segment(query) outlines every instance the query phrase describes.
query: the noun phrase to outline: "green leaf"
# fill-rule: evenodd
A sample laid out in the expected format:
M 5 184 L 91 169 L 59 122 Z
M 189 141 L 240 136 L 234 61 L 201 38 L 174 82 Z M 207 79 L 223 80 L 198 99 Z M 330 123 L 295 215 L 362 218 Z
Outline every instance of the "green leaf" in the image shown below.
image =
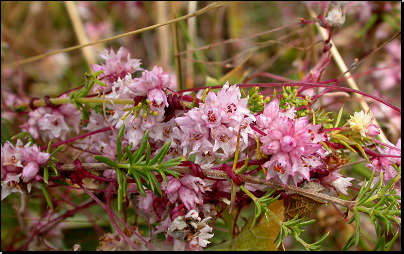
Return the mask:
M 366 160 L 369 164 L 370 163 L 369 159 L 364 150 L 359 142 L 355 140 L 354 142 L 356 143 L 356 147 L 357 147 L 361 154 Z
M 51 181 L 60 185 L 66 186 L 70 186 L 68 183 L 62 180 L 58 179 Z
M 117 208 L 119 213 L 122 210 L 123 206 L 123 190 L 120 186 L 118 189 L 117 206 L 118 206 Z
M 46 184 L 48 184 L 49 175 L 49 171 L 47 167 L 46 168 L 45 166 L 44 171 L 43 179 Z
M 52 161 L 49 161 L 48 164 L 53 170 L 56 176 L 60 175 L 59 174 L 58 170 L 57 169 L 54 165 Z
M 146 155 L 146 160 L 145 164 L 146 166 L 149 165 L 151 153 L 151 150 L 149 142 L 147 142 Z
M 93 81 L 94 82 L 99 85 L 105 87 L 107 87 L 107 85 L 101 81 L 99 81 L 99 80 L 94 78 Z
M 164 172 L 164 171 L 158 168 L 157 169 L 157 170 L 160 174 L 162 177 L 164 183 L 167 188 L 168 185 L 167 178 L 165 173 Z
M 390 250 L 395 242 L 398 236 L 400 231 L 397 231 L 395 235 L 393 236 L 392 240 L 385 245 L 385 249 L 386 251 L 390 251 Z
M 123 178 L 123 189 L 122 187 L 123 191 L 123 198 L 126 198 L 127 192 L 127 177 L 124 173 Z
M 102 163 L 104 163 L 114 168 L 117 168 L 118 167 L 118 163 L 116 161 L 112 160 L 109 158 L 102 156 L 98 155 L 94 155 L 93 158 L 98 161 Z
M 160 183 L 159 183 L 157 178 L 156 177 L 153 173 L 154 172 L 149 171 L 148 174 L 148 176 L 152 187 L 154 185 L 157 190 L 157 191 L 160 195 L 161 197 L 162 193 L 160 186 Z M 154 190 L 153 191 L 154 193 Z
M 92 75 L 92 76 L 96 77 L 103 73 L 105 70 L 99 70 L 101 71 L 94 72 Z
M 346 244 L 342 250 L 343 251 L 347 251 L 353 246 L 355 242 L 354 235 L 352 235 L 349 239 Z
M 64 145 L 60 145 L 62 146 L 58 146 L 51 154 L 50 157 L 52 157 L 60 150 L 64 147 Z
M 335 128 L 338 127 L 339 124 L 343 113 L 343 105 L 339 111 L 336 121 L 334 126 Z
M 115 170 L 117 171 L 117 180 L 119 187 L 122 187 L 122 176 L 123 172 L 119 169 Z
M 139 162 L 139 160 L 143 154 L 147 144 L 148 136 L 148 132 L 149 134 L 148 130 L 147 130 L 144 135 L 143 138 L 140 148 L 136 150 L 136 156 L 134 153 L 134 157 L 133 160 L 135 163 Z
M 125 124 L 121 124 L 123 125 L 121 126 L 117 136 L 117 162 L 120 163 L 122 158 L 122 137 L 124 133 L 125 129 Z
M 154 165 L 157 161 L 160 165 L 161 162 L 164 158 L 170 146 L 171 142 L 170 140 L 169 142 L 164 145 L 155 156 L 150 162 L 150 165 Z
M 146 194 L 144 188 L 143 190 L 143 185 L 139 176 L 136 171 L 137 171 L 138 170 L 134 170 L 135 172 L 132 174 L 131 175 L 132 177 L 135 181 L 137 185 L 139 191 L 142 196 L 146 198 Z
M 385 235 L 381 236 L 379 240 L 376 244 L 373 250 L 374 251 L 384 251 L 385 243 L 385 236 L 383 236 Z
M 43 193 L 47 203 L 51 210 L 53 211 L 53 205 L 48 192 L 45 186 L 42 182 L 38 182 Z
M 132 153 L 129 148 L 125 146 L 124 148 L 126 153 L 125 153 L 128 157 L 130 166 L 131 165 L 133 165 L 133 158 Z
M 181 157 L 177 157 L 177 158 L 172 159 L 168 161 L 163 162 L 159 164 L 158 165 L 159 168 L 167 168 L 179 165 L 181 161 Z
M 169 169 L 163 168 L 160 169 L 165 173 L 173 176 L 178 179 L 179 179 L 180 174 L 181 175 L 180 173 Z
M 355 154 L 357 154 L 357 153 L 349 144 L 342 140 L 338 140 L 338 142 L 345 146 L 345 147 Z
M 47 148 L 46 153 L 50 153 L 50 152 L 52 141 L 49 141 L 48 144 Z

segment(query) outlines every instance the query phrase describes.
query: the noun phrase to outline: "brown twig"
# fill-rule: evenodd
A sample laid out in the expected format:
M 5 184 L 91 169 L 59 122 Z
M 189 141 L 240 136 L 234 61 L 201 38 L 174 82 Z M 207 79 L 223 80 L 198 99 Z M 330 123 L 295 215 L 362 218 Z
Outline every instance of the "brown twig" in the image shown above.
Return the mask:
M 236 176 L 243 182 L 256 184 L 265 185 L 271 188 L 287 191 L 289 193 L 293 193 L 313 199 L 320 202 L 336 204 L 347 208 L 352 210 L 356 203 L 355 201 L 348 201 L 344 200 L 321 193 L 315 192 L 305 189 L 298 187 L 286 185 L 269 180 L 267 182 L 263 179 L 242 174 Z M 229 179 L 228 172 L 215 170 L 207 169 L 202 169 L 203 175 L 207 177 L 219 179 Z M 83 163 L 82 166 L 84 170 L 107 170 L 114 169 L 109 166 L 103 163 Z M 167 168 L 182 174 L 194 174 L 191 168 L 183 166 L 175 166 L 173 167 Z M 74 164 L 66 164 L 61 166 L 61 170 L 66 171 L 76 171 L 76 168 Z

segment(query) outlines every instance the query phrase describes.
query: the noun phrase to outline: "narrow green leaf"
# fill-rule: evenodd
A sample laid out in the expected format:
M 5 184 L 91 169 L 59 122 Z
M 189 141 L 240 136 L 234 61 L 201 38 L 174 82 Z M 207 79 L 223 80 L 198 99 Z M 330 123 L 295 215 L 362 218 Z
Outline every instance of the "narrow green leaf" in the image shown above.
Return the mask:
M 390 179 L 388 183 L 383 187 L 379 193 L 381 195 L 385 195 L 388 190 L 393 186 L 394 182 L 394 178 L 393 178 L 391 179 Z
M 146 160 L 145 164 L 146 166 L 149 165 L 151 153 L 151 150 L 149 142 L 147 142 L 146 155 Z
M 122 137 L 124 133 L 125 129 L 125 124 L 121 124 L 123 125 L 121 126 L 117 136 L 117 162 L 120 163 L 122 158 Z
M 329 235 L 331 231 L 331 230 L 327 232 L 327 233 L 323 235 L 319 241 L 315 242 L 316 246 L 317 245 L 323 242 Z
M 123 205 L 123 189 L 120 187 L 118 187 L 118 192 L 117 203 L 117 207 L 119 213 L 122 209 Z
M 385 249 L 386 251 L 390 251 L 390 250 L 395 242 L 398 236 L 400 231 L 397 231 L 395 235 L 393 236 L 392 240 L 385 245 Z
M 122 187 L 122 176 L 123 172 L 119 169 L 116 169 L 117 173 L 117 181 L 120 188 Z
M 94 78 L 93 81 L 97 84 L 101 86 L 106 87 L 107 85 L 101 81 L 97 80 L 99 79 Z
M 171 141 L 165 144 L 164 145 L 154 157 L 150 162 L 150 165 L 154 165 L 160 158 L 161 157 L 165 158 L 165 154 L 164 151 L 165 151 L 168 143 L 168 147 L 171 143 Z M 168 152 L 168 149 L 167 150 Z
M 70 186 L 68 183 L 62 180 L 58 179 L 51 181 L 60 185 L 66 186 Z
M 368 182 L 365 178 L 360 189 L 358 193 L 358 195 L 356 199 L 357 203 L 359 202 L 366 193 L 367 192 L 364 192 L 365 187 L 367 187 L 368 183 Z
M 165 173 L 164 172 L 164 171 L 158 168 L 157 169 L 157 170 L 160 174 L 162 177 L 164 183 L 167 188 L 168 185 L 167 178 Z
M 354 213 L 356 225 L 356 231 L 359 231 L 360 229 L 360 218 L 359 211 L 356 209 L 354 209 L 353 213 Z M 355 247 L 357 244 L 356 242 Z
M 179 179 L 179 176 L 182 175 L 178 172 L 168 169 L 160 169 L 165 173 L 173 176 L 178 179 Z
M 52 141 L 50 141 L 48 142 L 48 146 L 46 152 L 46 153 L 50 153 L 50 152 Z
M 147 178 L 150 184 L 150 188 L 152 189 L 150 189 L 154 194 L 154 185 L 152 181 L 154 180 L 151 179 L 150 172 L 149 170 L 146 174 L 147 176 Z
M 64 147 L 63 145 L 56 147 L 56 149 L 52 152 L 50 157 L 54 157 L 52 156 L 56 154 L 54 153 L 60 152 L 58 151 Z
M 381 206 L 384 205 L 385 201 L 387 198 L 386 196 L 385 196 L 381 198 L 377 204 L 373 206 L 373 209 L 377 209 Z
M 159 157 L 157 163 L 160 164 L 164 159 L 170 147 L 171 141 L 170 141 L 164 145 L 162 149 L 163 150 L 162 155 L 161 157 L 160 155 L 160 159 Z
M 53 205 L 48 192 L 44 184 L 40 182 L 38 182 L 43 193 L 47 203 L 51 210 L 53 211 Z
M 357 153 L 349 144 L 342 140 L 338 140 L 338 142 L 345 146 L 345 147 L 355 154 L 357 154 Z
M 342 250 L 343 251 L 347 251 L 353 246 L 355 242 L 354 235 L 352 235 L 349 239 L 346 244 Z
M 138 160 L 134 160 L 134 163 L 138 165 L 142 165 L 145 166 L 144 160 L 146 155 L 142 155 Z
M 59 174 L 59 173 L 57 169 L 51 160 L 50 162 L 49 160 L 48 164 L 53 170 L 57 177 Z
M 48 184 L 49 175 L 49 171 L 47 167 L 46 168 L 45 166 L 44 171 L 43 179 L 46 184 Z
M 143 154 L 147 144 L 148 136 L 148 130 L 147 130 L 144 135 L 143 138 L 140 148 L 135 152 L 137 153 L 133 160 L 136 162 L 138 162 L 140 158 Z
M 154 174 L 152 173 L 154 172 L 149 171 L 148 174 L 150 181 L 152 187 L 154 185 L 157 190 L 157 191 L 161 196 L 162 194 L 162 190 L 161 192 L 160 184 L 158 180 Z
M 130 166 L 131 165 L 133 165 L 133 158 L 132 153 L 129 148 L 125 146 L 124 148 L 126 153 L 125 153 L 128 157 Z
M 131 175 L 132 177 L 135 181 L 137 185 L 139 191 L 142 196 L 146 198 L 146 194 L 143 188 L 143 184 L 142 183 L 139 175 L 137 171 L 136 173 L 137 170 L 133 170 L 136 171 Z
M 341 109 L 340 109 L 335 123 L 334 128 L 338 127 L 339 124 L 342 116 L 343 111 L 343 107 L 342 105 Z
M 93 158 L 100 162 L 104 163 L 112 167 L 116 168 L 118 167 L 118 163 L 117 162 L 112 160 L 109 158 L 102 156 L 98 155 L 94 155 Z
M 370 163 L 370 161 L 364 150 L 359 142 L 355 141 L 356 145 L 356 146 L 360 152 L 363 157 L 365 158 L 368 163 Z
M 94 77 L 96 77 L 103 73 L 105 70 L 101 70 L 96 72 L 95 72 L 91 75 Z
M 358 205 L 363 203 L 366 202 L 366 199 L 362 197 L 366 197 L 366 195 L 368 192 L 371 186 L 374 179 L 375 173 L 375 171 L 373 171 L 371 176 L 370 180 L 366 182 L 366 186 L 362 191 L 362 187 L 358 195 Z M 365 185 L 365 181 L 364 180 L 363 185 Z
M 123 198 L 126 198 L 127 194 L 127 175 L 124 174 L 123 177 L 123 189 L 122 187 L 123 191 Z
M 386 242 L 386 238 L 383 234 L 382 237 L 379 238 L 379 241 L 378 241 L 373 249 L 373 251 L 384 251 L 384 246 Z

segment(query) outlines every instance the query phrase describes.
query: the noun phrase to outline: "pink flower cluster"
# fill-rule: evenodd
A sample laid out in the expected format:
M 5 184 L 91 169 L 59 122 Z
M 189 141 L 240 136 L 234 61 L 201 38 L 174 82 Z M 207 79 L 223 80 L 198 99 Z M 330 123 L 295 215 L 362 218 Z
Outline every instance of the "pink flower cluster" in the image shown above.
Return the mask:
M 347 190 L 354 178 L 342 176 L 339 169 L 329 170 L 326 163 L 327 157 L 322 142 L 327 141 L 326 133 L 320 131 L 321 125 L 312 125 L 307 117 L 297 117 L 294 107 L 285 110 L 280 108 L 279 101 L 275 99 L 264 107 L 263 112 L 252 114 L 248 108 L 248 98 L 241 98 L 240 88 L 236 85 L 230 86 L 228 82 L 216 93 L 209 91 L 198 106 L 189 110 L 170 107 L 171 97 L 167 98 L 167 90 L 172 82 L 169 74 L 156 65 L 151 71 L 144 70 L 141 77 L 133 78 L 131 74 L 140 69 L 140 60 L 131 58 L 128 53 L 126 62 L 122 60 L 124 48 L 120 48 L 116 54 L 112 49 L 101 56 L 105 60 L 105 64 L 92 66 L 94 71 L 105 70 L 100 79 L 107 84 L 106 99 L 112 103 L 105 103 L 106 118 L 95 109 L 91 109 L 88 122 L 82 123 L 81 114 L 72 104 L 65 104 L 58 108 L 40 107 L 29 113 L 29 120 L 20 127 L 28 132 L 36 139 L 40 138 L 66 140 L 72 129 L 78 134 L 80 130 L 92 131 L 111 126 L 118 130 L 124 123 L 125 129 L 122 139 L 122 145 L 127 146 L 132 143 L 132 151 L 138 148 L 146 131 L 149 131 L 149 142 L 154 155 L 166 143 L 171 141 L 171 146 L 165 159 L 169 159 L 183 156 L 188 159 L 194 154 L 196 164 L 211 169 L 214 164 L 228 160 L 234 157 L 237 147 L 240 154 L 239 160 L 245 159 L 247 155 L 252 159 L 259 159 L 263 153 L 269 156 L 266 162 L 258 162 L 266 171 L 266 179 L 296 186 L 306 181 L 314 181 L 331 190 L 348 195 Z M 202 250 L 210 241 L 212 228 L 206 223 L 215 213 L 215 204 L 207 202 L 206 198 L 219 193 L 221 201 L 228 200 L 231 191 L 229 182 L 213 181 L 190 175 L 183 175 L 178 178 L 167 176 L 167 186 L 161 181 L 162 197 L 157 196 L 149 190 L 145 190 L 146 197 L 141 196 L 137 197 L 139 210 L 146 216 L 149 223 L 161 222 L 154 233 L 164 232 L 174 238 L 174 250 Z M 40 167 L 48 162 L 50 154 L 41 152 L 36 145 L 24 145 L 19 139 L 14 147 L 8 140 L 2 148 L 1 163 L 2 199 L 14 192 L 22 192 L 18 184 L 21 180 L 28 185 L 29 192 L 33 181 L 41 180 L 39 173 Z M 104 133 L 100 132 L 75 141 L 74 147 L 87 151 L 91 154 L 101 154 L 115 161 L 117 132 Z M 361 112 L 354 115 L 348 122 L 352 130 L 364 137 L 377 135 L 377 126 L 371 125 L 372 115 Z M 401 166 L 401 158 L 381 156 L 373 158 L 368 167 L 377 171 L 383 171 L 386 182 L 397 175 L 392 163 Z M 379 149 L 380 154 L 401 155 L 401 138 L 394 149 L 390 147 Z M 245 187 L 251 191 L 263 191 L 265 187 L 246 183 Z M 136 101 L 136 105 L 125 105 L 114 99 L 130 99 Z M 116 178 L 116 171 L 104 171 L 104 177 Z M 261 151 L 256 153 L 255 136 L 259 139 Z M 176 206 L 169 215 L 165 214 L 166 206 Z M 131 183 L 127 186 L 137 191 L 137 185 Z M 103 87 L 96 85 L 93 90 L 102 91 Z M 89 155 L 85 160 L 94 160 Z M 320 171 L 328 171 L 323 176 Z
M 185 137 L 182 139 L 181 146 L 184 156 L 196 153 L 196 163 L 213 163 L 218 157 L 225 161 L 235 154 L 238 132 L 240 131 L 240 138 L 239 151 L 243 151 L 249 145 L 249 137 L 253 132 L 249 124 L 256 120 L 247 108 L 248 98 L 241 99 L 241 94 L 239 88 L 235 85 L 229 87 L 228 81 L 217 94 L 210 92 L 207 95 L 204 103 L 200 103 L 198 108 L 194 108 L 185 113 L 184 116 L 178 117 L 174 120 L 181 130 L 185 133 Z
M 95 72 L 103 70 L 105 71 L 99 76 L 100 80 L 104 82 L 107 86 L 106 91 L 110 91 L 112 84 L 120 78 L 124 78 L 127 74 L 131 74 L 137 71 L 142 70 L 140 67 L 141 61 L 138 59 L 130 59 L 130 54 L 126 52 L 127 59 L 125 63 L 122 59 L 124 56 L 124 50 L 126 50 L 122 47 L 115 53 L 112 49 L 109 51 L 105 48 L 105 55 L 99 54 L 105 60 L 105 64 L 98 65 L 93 63 L 91 66 Z M 98 85 L 94 85 L 93 91 L 98 91 L 102 92 L 104 88 Z
M 28 113 L 29 117 L 28 121 L 20 126 L 21 129 L 30 133 L 34 139 L 38 139 L 40 136 L 49 140 L 59 138 L 65 141 L 66 135 L 70 132 L 69 123 L 78 135 L 79 131 L 81 114 L 75 107 L 73 104 L 63 104 L 58 108 L 40 107 Z M 61 98 L 66 97 L 66 95 L 59 97 Z
M 18 185 L 21 179 L 24 183 L 28 183 L 28 191 L 30 191 L 31 187 L 30 181 L 34 179 L 37 180 L 41 180 L 42 176 L 38 175 L 41 166 L 46 165 L 50 157 L 49 153 L 40 152 L 39 147 L 35 144 L 30 147 L 30 143 L 23 145 L 22 140 L 17 140 L 16 145 L 12 145 L 8 140 L 1 148 L 1 201 L 10 194 L 14 192 L 18 192 L 22 194 L 22 190 Z
M 401 164 L 401 138 L 400 137 L 396 145 L 393 144 L 388 141 L 385 143 L 394 148 L 387 147 L 383 149 L 384 148 L 377 147 L 377 148 L 381 155 L 387 155 L 396 156 L 396 157 L 382 156 L 376 157 L 371 159 L 371 163 L 367 164 L 367 167 L 378 172 L 378 173 L 383 172 L 383 177 L 385 182 L 387 182 L 398 174 L 392 164 L 394 163 L 397 167 L 402 165 Z
M 280 110 L 278 100 L 276 99 L 265 106 L 263 113 L 257 116 L 257 125 L 266 135 L 260 135 L 259 140 L 263 143 L 261 151 L 266 154 L 271 155 L 271 159 L 262 166 L 268 169 L 266 180 L 272 179 L 283 182 L 285 184 L 293 184 L 288 181 L 292 179 L 295 186 L 304 179 L 310 181 L 310 170 L 317 166 L 322 165 L 321 158 L 324 157 L 324 151 L 320 142 L 325 141 L 326 137 L 324 133 L 318 133 L 322 125 L 313 125 L 309 123 L 308 117 L 294 118 L 294 112 L 293 107 L 287 111 Z
M 155 125 L 164 121 L 165 108 L 168 106 L 166 90 L 170 86 L 171 80 L 169 73 L 163 72 L 163 68 L 155 66 L 152 71 L 143 70 L 142 77 L 133 79 L 129 74 L 122 79 L 120 78 L 112 85 L 112 93 L 108 94 L 107 98 L 119 99 L 126 98 L 134 99 L 138 97 L 144 98 L 149 101 L 149 113 L 142 108 L 138 113 L 128 114 L 127 107 L 122 105 L 114 104 L 106 106 L 113 112 L 108 119 L 115 128 L 119 129 L 124 123 L 126 127 L 126 131 L 124 137 L 129 143 L 133 142 L 133 147 L 137 147 L 141 140 L 146 130 L 150 130 L 150 136 L 160 136 L 160 129 L 163 128 L 171 128 L 169 123 L 167 123 L 159 129 L 159 132 L 153 130 Z

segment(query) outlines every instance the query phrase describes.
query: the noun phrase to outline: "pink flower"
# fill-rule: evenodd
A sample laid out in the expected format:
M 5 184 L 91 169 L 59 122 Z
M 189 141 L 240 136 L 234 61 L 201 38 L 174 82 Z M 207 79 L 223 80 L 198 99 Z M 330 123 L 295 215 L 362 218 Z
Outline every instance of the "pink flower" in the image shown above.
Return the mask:
M 160 109 L 164 109 L 164 107 L 168 107 L 169 105 L 167 101 L 167 96 L 165 92 L 161 89 L 156 88 L 149 91 L 148 90 L 147 97 L 150 101 L 151 102 L 150 107 L 151 110 L 156 110 L 160 111 Z M 164 110 L 162 112 L 164 115 Z
M 401 138 L 400 138 L 395 146 L 391 143 L 388 141 L 386 142 L 389 146 L 397 148 L 395 149 L 388 147 L 384 148 L 377 147 L 378 151 L 383 155 L 387 155 L 400 156 L 400 157 L 386 157 L 382 156 L 374 158 L 371 159 L 371 163 L 366 165 L 370 168 L 370 169 L 375 170 L 378 172 L 383 172 L 383 177 L 385 182 L 387 182 L 391 179 L 395 177 L 397 175 L 397 171 L 395 169 L 392 164 L 393 163 L 397 166 L 401 165 Z
M 69 123 L 73 127 L 74 131 L 78 134 L 80 130 L 79 128 L 81 117 L 81 112 L 76 109 L 74 105 L 70 104 L 64 104 L 58 108 L 40 107 L 28 113 L 29 118 L 27 122 L 19 126 L 21 129 L 30 133 L 34 139 L 39 138 L 39 131 L 42 137 L 49 139 L 59 138 L 63 140 L 65 139 L 67 134 L 71 131 L 67 123 Z M 67 97 L 64 95 L 59 98 Z
M 50 114 L 48 113 L 46 114 L 38 120 L 38 128 L 43 131 L 42 134 L 43 136 L 48 137 L 48 139 L 60 138 L 65 139 L 65 137 L 69 129 L 64 119 L 64 116 L 58 111 L 54 111 Z
M 21 125 L 20 126 L 21 129 L 28 132 L 32 135 L 34 139 L 37 139 L 39 137 L 38 128 L 38 122 L 46 113 L 50 113 L 52 111 L 50 108 L 40 107 L 28 113 L 29 118 L 27 122 Z
M 166 188 L 163 184 L 162 188 L 167 196 L 170 202 L 174 204 L 175 202 L 179 201 L 185 205 L 188 210 L 195 208 L 195 204 L 203 205 L 203 198 L 202 194 L 205 192 L 205 188 L 207 185 L 203 179 L 189 175 L 185 175 L 178 180 L 177 178 L 173 177 L 167 177 L 168 185 Z
M 229 86 L 228 81 L 217 94 L 209 92 L 205 99 L 205 103 L 200 103 L 198 108 L 194 108 L 185 113 L 184 116 L 175 118 L 175 122 L 186 134 L 181 143 L 184 150 L 184 155 L 187 154 L 189 148 L 191 148 L 191 154 L 196 153 L 196 163 L 204 162 L 205 163 L 211 163 L 217 158 L 228 159 L 234 155 L 237 139 L 239 129 L 241 135 L 240 144 L 240 152 L 248 146 L 249 135 L 253 136 L 253 132 L 249 124 L 256 119 L 247 108 L 248 98 L 241 99 L 241 94 L 238 86 Z
M 278 101 L 274 100 L 266 106 L 262 114 L 257 116 L 257 125 L 268 135 L 258 138 L 263 144 L 261 149 L 264 154 L 272 155 L 270 160 L 263 165 L 268 170 L 266 180 L 272 179 L 279 180 L 287 185 L 290 177 L 295 185 L 303 179 L 310 180 L 310 166 L 317 161 L 322 154 L 321 150 L 322 146 L 320 142 L 325 140 L 325 135 L 318 132 L 321 125 L 312 126 L 307 117 L 292 119 L 286 116 L 281 116 L 281 113 L 285 114 L 287 112 L 280 112 L 278 105 Z M 279 114 L 277 117 L 274 112 Z
M 37 173 L 38 173 L 40 168 L 39 167 L 38 163 L 34 162 L 30 162 L 23 168 L 21 178 L 24 182 L 28 182 L 34 178 Z
M 14 192 L 18 192 L 22 193 L 21 189 L 18 185 L 20 179 L 25 182 L 29 182 L 38 176 L 40 166 L 46 165 L 50 157 L 50 154 L 41 152 L 39 148 L 36 144 L 29 146 L 30 142 L 24 146 L 21 140 L 17 140 L 16 145 L 12 145 L 8 140 L 1 149 L 1 171 L 2 191 L 1 198 L 2 200 L 10 194 Z M 30 191 L 30 184 L 27 186 Z
M 100 80 L 104 82 L 107 86 L 107 92 L 111 89 L 113 83 L 119 78 L 123 79 L 127 74 L 131 74 L 142 69 L 140 67 L 141 61 L 138 59 L 130 59 L 130 55 L 128 52 L 126 62 L 122 59 L 124 56 L 124 51 L 127 51 L 122 47 L 115 53 L 112 48 L 109 52 L 106 48 L 105 51 L 105 55 L 99 54 L 105 61 L 105 64 L 98 65 L 93 63 L 91 66 L 95 72 L 102 70 L 105 70 L 102 74 L 98 76 Z M 93 91 L 103 91 L 104 87 L 98 85 L 94 85 Z
M 348 177 L 344 177 L 338 172 L 341 170 L 337 170 L 332 172 L 328 175 L 320 178 L 320 182 L 322 186 L 326 187 L 330 187 L 337 192 L 339 192 L 347 196 L 348 196 L 347 188 L 353 185 L 352 184 L 351 181 L 355 179 L 356 178 Z
M 154 193 L 147 189 L 145 189 L 146 197 L 146 198 L 141 195 L 139 197 L 139 202 L 138 204 L 139 210 L 143 212 L 145 216 L 146 221 L 151 224 L 161 220 L 161 216 L 166 212 L 167 202 L 167 198 L 164 197 L 162 198 L 157 197 Z
M 162 67 L 155 66 L 152 71 L 148 71 L 146 70 L 142 72 L 142 77 L 140 78 L 136 78 L 135 77 L 134 82 L 131 86 L 131 90 L 135 93 L 135 95 L 141 96 L 145 96 L 149 91 L 154 89 L 156 88 L 164 90 L 168 88 L 169 87 L 171 82 L 171 78 L 169 74 L 167 72 L 163 72 L 163 71 Z

